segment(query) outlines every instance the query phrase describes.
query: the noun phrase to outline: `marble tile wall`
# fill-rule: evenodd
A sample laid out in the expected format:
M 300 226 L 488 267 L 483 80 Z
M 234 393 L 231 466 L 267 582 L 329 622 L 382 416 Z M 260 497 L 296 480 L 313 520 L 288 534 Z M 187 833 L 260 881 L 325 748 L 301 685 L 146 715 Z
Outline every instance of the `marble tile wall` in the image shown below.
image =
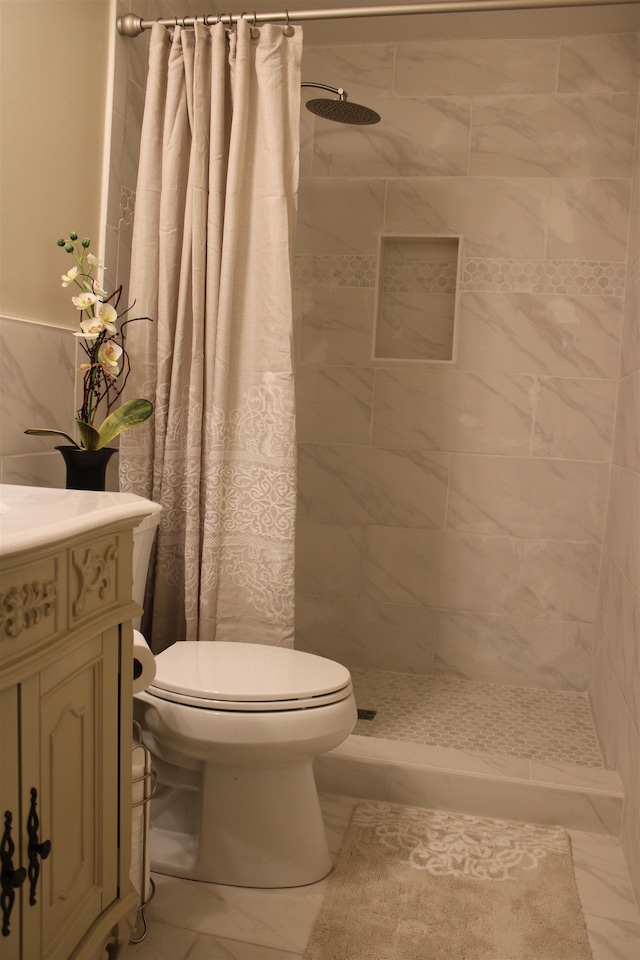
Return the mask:
M 348 665 L 569 690 L 585 690 L 589 679 L 612 455 L 614 498 L 637 498 L 627 463 L 634 455 L 630 415 L 637 398 L 637 364 L 624 372 L 620 395 L 629 429 L 615 431 L 620 355 L 637 349 L 638 337 L 623 326 L 629 216 L 638 105 L 638 38 L 636 34 L 532 39 L 450 40 L 305 48 L 302 78 L 345 87 L 351 99 L 375 108 L 384 119 L 374 127 L 346 127 L 303 113 L 297 257 L 296 324 L 299 466 L 299 493 L 296 622 L 299 647 L 340 659 Z M 462 235 L 463 242 L 458 331 L 453 363 L 372 360 L 379 235 Z M 606 533 L 618 560 L 638 555 L 627 525 L 620 519 L 610 521 Z
M 637 895 L 640 900 L 640 730 L 640 343 L 640 132 L 639 128 L 632 192 L 629 263 L 625 302 L 617 412 L 614 430 L 611 485 L 608 499 L 600 584 L 596 611 L 593 668 L 589 691 L 596 725 L 606 763 L 619 772 L 625 788 L 621 839 Z
M 65 471 L 61 455 L 55 449 L 56 439 L 24 435 L 24 430 L 31 427 L 66 428 L 73 422 L 76 407 L 74 378 L 76 340 L 70 330 L 39 323 L 3 317 L 0 321 L 0 482 L 10 484 L 63 487 L 65 483 Z

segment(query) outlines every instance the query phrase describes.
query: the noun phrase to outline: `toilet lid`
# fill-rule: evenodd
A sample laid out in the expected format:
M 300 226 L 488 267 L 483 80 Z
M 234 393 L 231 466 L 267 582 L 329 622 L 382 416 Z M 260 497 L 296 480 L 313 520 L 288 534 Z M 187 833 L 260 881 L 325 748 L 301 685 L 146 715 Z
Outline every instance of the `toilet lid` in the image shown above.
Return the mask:
M 211 709 L 236 710 L 258 710 L 299 709 L 336 702 L 350 695 L 352 690 L 350 673 L 344 666 L 326 658 L 291 649 L 250 643 L 181 641 L 161 652 L 156 658 L 156 676 L 146 692 L 161 698 Z

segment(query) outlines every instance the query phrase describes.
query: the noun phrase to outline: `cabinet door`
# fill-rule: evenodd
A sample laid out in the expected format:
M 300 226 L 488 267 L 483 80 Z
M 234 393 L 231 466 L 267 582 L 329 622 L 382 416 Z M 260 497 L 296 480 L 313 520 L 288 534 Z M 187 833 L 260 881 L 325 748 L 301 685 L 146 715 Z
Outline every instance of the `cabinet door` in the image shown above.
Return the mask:
M 9 856 L 11 842 L 16 847 L 11 857 L 14 870 L 24 867 L 21 846 L 19 782 L 18 735 L 18 690 L 16 686 L 0 691 L 0 813 L 2 820 L 0 827 L 0 835 L 5 835 L 3 854 Z M 5 960 L 20 960 L 21 914 L 21 891 L 17 888 L 14 892 L 15 897 L 8 920 L 8 935 L 4 936 L 0 933 L 0 959 Z M 5 905 L 8 911 L 10 904 L 8 899 Z
M 92 923 L 117 896 L 118 684 L 119 628 L 115 627 L 81 644 L 68 657 L 40 672 L 38 698 L 35 708 L 23 698 L 21 713 L 23 731 L 33 726 L 33 709 L 37 714 L 39 741 L 39 784 L 37 804 L 40 839 L 51 839 L 51 855 L 41 866 L 36 897 L 40 914 L 40 932 L 29 922 L 24 927 L 24 958 L 39 956 L 46 960 L 66 960 Z M 23 775 L 22 789 L 28 794 L 32 784 Z M 23 752 L 23 771 L 30 765 Z

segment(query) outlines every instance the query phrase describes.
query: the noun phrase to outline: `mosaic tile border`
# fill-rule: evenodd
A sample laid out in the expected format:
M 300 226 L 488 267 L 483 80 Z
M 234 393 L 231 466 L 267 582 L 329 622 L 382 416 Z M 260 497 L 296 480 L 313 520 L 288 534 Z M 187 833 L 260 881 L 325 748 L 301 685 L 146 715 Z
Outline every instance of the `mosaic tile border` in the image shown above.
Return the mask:
M 377 260 L 376 256 L 347 255 L 295 256 L 295 285 L 299 287 L 308 286 L 336 286 L 371 287 L 375 286 Z
M 613 261 L 524 260 L 468 258 L 462 263 L 461 290 L 468 292 L 483 291 L 516 292 L 557 295 L 590 295 L 623 297 L 625 288 L 626 268 L 625 263 Z M 365 255 L 325 255 L 321 256 L 299 256 L 295 258 L 295 282 L 298 287 L 323 286 L 375 287 L 377 257 Z M 416 289 L 408 292 L 418 292 L 417 282 Z
M 129 228 L 132 224 L 135 211 L 136 195 L 136 191 L 125 186 L 121 186 L 120 193 L 120 219 L 119 226 Z
M 395 262 L 386 262 L 382 282 L 384 294 L 455 294 L 457 269 L 457 263 L 449 261 L 439 262 L 399 261 Z
M 464 262 L 461 281 L 463 291 L 495 291 L 524 292 L 548 294 L 622 296 L 624 292 L 626 271 L 625 264 L 620 262 L 547 260 L 537 261 L 498 259 L 494 260 L 483 260 L 471 258 Z

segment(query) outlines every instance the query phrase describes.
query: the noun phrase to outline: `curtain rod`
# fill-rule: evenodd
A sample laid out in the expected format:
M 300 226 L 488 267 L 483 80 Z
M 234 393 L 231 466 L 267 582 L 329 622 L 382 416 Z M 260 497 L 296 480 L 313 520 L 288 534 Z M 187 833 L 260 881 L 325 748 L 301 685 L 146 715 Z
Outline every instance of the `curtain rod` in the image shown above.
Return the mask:
M 145 20 L 131 12 L 117 18 L 117 31 L 125 37 L 134 38 L 157 23 L 169 26 L 191 27 L 198 21 L 209 25 L 219 22 L 231 26 L 242 19 L 248 19 L 251 23 L 276 22 L 290 23 L 317 20 L 388 16 L 416 15 L 420 14 L 522 9 L 559 8 L 597 6 L 615 6 L 640 2 L 640 0 L 441 0 L 427 3 L 397 4 L 390 6 L 372 6 L 366 7 L 305 10 L 267 14 L 244 13 L 240 14 L 213 14 L 206 16 L 190 16 Z

